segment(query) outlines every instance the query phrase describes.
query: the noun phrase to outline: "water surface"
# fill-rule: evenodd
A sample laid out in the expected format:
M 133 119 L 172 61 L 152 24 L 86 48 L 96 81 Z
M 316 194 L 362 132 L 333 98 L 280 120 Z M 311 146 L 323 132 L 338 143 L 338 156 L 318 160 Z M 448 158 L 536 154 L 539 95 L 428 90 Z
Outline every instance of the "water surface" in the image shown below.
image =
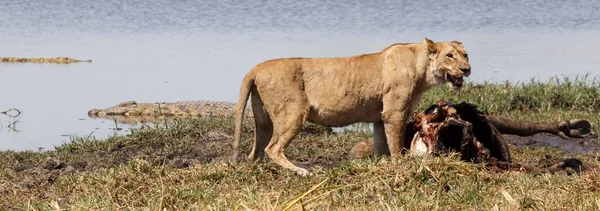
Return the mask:
M 87 1 L 29 0 L 29 1 L 0 1 L 0 57 L 46 57 L 67 56 L 80 59 L 92 59 L 93 63 L 59 64 L 14 64 L 0 63 L 0 111 L 14 107 L 22 110 L 23 114 L 15 120 L 0 114 L 0 149 L 24 150 L 42 148 L 49 149 L 69 139 L 69 135 L 92 135 L 103 138 L 113 134 L 114 122 L 87 118 L 87 111 L 92 108 L 101 108 L 132 100 L 140 102 L 196 100 L 236 101 L 241 79 L 255 64 L 268 59 L 293 56 L 314 57 L 347 56 L 376 52 L 395 42 L 422 42 L 424 36 L 436 41 L 461 40 L 468 51 L 473 69 L 470 81 L 481 82 L 527 81 L 533 77 L 543 81 L 555 75 L 572 77 L 588 73 L 593 77 L 598 75 L 600 53 L 597 39 L 600 35 L 600 3 L 593 0 L 567 1 L 432 1 L 349 1 L 337 0 L 321 2 L 316 0 L 300 1 L 172 1 L 160 0 L 138 1 Z M 5 126 L 15 121 L 18 133 Z

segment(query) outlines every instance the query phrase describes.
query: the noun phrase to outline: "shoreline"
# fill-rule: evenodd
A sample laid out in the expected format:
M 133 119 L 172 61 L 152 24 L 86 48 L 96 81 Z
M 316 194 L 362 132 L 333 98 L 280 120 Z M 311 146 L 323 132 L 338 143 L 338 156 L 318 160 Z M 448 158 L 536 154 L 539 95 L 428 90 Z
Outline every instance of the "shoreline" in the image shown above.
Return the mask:
M 459 93 L 443 88 L 429 91 L 420 103 L 419 110 L 440 99 L 468 101 L 487 113 L 509 118 L 546 122 L 577 118 L 589 120 L 595 135 L 591 138 L 563 140 L 559 138 L 542 135 L 527 137 L 505 136 L 515 163 L 537 165 L 551 160 L 575 157 L 584 162 L 588 169 L 579 175 L 554 174 L 537 176 L 520 172 L 491 172 L 484 165 L 462 162 L 456 154 L 429 157 L 403 156 L 396 161 L 385 158 L 351 159 L 348 152 L 357 143 L 372 137 L 372 133 L 360 126 L 333 134 L 319 132 L 299 134 L 287 152 L 296 164 L 310 169 L 316 174 L 308 178 L 299 177 L 293 172 L 279 168 L 268 159 L 262 165 L 246 161 L 235 163 L 229 161 L 233 131 L 233 118 L 183 118 L 167 124 L 147 125 L 134 129 L 126 135 L 116 136 L 98 140 L 91 136 L 77 136 L 70 142 L 45 152 L 0 150 L 0 202 L 4 209 L 49 209 L 57 207 L 71 209 L 141 209 L 234 209 L 239 206 L 253 209 L 282 209 L 290 205 L 295 208 L 368 209 L 378 208 L 435 209 L 492 209 L 496 207 L 507 209 L 525 208 L 560 209 L 568 207 L 582 209 L 597 209 L 596 197 L 600 190 L 600 175 L 598 155 L 600 146 L 598 138 L 600 105 L 597 100 L 598 88 L 567 81 L 558 83 L 531 83 L 522 86 L 478 85 L 467 86 Z M 241 149 L 243 154 L 249 153 L 253 136 L 253 123 L 245 122 Z M 552 143 L 564 143 L 593 151 L 571 153 L 552 147 Z

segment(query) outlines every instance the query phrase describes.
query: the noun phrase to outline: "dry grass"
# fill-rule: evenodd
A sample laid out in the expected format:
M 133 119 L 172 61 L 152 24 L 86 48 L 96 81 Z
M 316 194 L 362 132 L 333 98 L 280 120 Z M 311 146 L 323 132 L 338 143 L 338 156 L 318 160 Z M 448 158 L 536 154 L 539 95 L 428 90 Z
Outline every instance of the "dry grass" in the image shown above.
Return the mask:
M 517 172 L 493 173 L 486 171 L 479 165 L 462 162 L 455 156 L 424 158 L 407 156 L 396 162 L 388 160 L 364 160 L 348 161 L 339 166 L 327 169 L 317 168 L 314 176 L 307 178 L 300 177 L 289 171 L 285 171 L 271 163 L 256 165 L 248 163 L 235 165 L 225 162 L 217 162 L 199 165 L 186 169 L 176 169 L 150 164 L 142 159 L 132 159 L 127 164 L 105 170 L 75 173 L 62 176 L 52 183 L 45 186 L 40 190 L 11 189 L 12 194 L 3 193 L 3 201 L 12 209 L 19 208 L 51 209 L 53 205 L 64 208 L 86 209 L 117 209 L 148 208 L 152 210 L 163 208 L 184 210 L 193 209 L 209 210 L 232 209 L 236 208 L 266 210 L 290 208 L 294 210 L 305 209 L 347 209 L 370 210 L 374 209 L 447 210 L 490 210 L 496 207 L 503 210 L 514 210 L 518 208 L 594 210 L 598 209 L 600 173 L 595 169 L 578 176 L 554 175 L 533 176 Z
M 531 209 L 554 210 L 600 210 L 600 170 L 593 168 L 579 175 L 532 175 L 515 172 L 494 173 L 486 170 L 482 165 L 462 162 L 456 154 L 428 158 L 405 156 L 397 160 L 371 158 L 354 160 L 348 158 L 348 152 L 355 143 L 370 137 L 370 133 L 351 131 L 341 134 L 302 134 L 293 142 L 286 155 L 296 163 L 312 168 L 314 175 L 310 177 L 301 177 L 290 171 L 282 169 L 268 160 L 261 164 L 246 162 L 235 164 L 229 162 L 231 136 L 233 132 L 232 119 L 186 119 L 169 124 L 165 127 L 144 127 L 126 136 L 112 137 L 106 140 L 95 140 L 90 137 L 80 137 L 52 151 L 40 152 L 0 152 L 0 204 L 7 210 L 41 210 L 58 209 L 81 210 L 98 209 L 191 210 L 306 210 L 310 209 L 357 210 L 504 210 Z M 514 118 L 547 121 L 569 118 L 586 118 L 592 122 L 594 131 L 598 132 L 598 83 L 591 88 L 577 83 L 566 85 L 562 82 L 551 85 L 533 82 L 523 86 L 487 85 L 468 86 L 464 93 L 456 94 L 442 89 L 434 90 L 424 98 L 421 109 L 441 98 L 473 102 L 488 112 Z M 561 158 L 577 157 L 590 166 L 598 165 L 597 153 L 569 155 L 553 148 L 527 149 L 511 147 L 515 162 L 534 164 L 548 154 Z M 252 124 L 246 123 L 242 149 L 248 154 L 252 135 Z

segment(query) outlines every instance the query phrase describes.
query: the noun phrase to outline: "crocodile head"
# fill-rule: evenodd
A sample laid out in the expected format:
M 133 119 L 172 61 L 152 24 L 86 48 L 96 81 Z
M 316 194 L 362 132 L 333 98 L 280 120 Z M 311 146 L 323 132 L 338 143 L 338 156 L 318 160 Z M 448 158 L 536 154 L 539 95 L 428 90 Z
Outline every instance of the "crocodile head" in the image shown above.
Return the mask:
M 115 106 L 104 109 L 92 109 L 88 112 L 88 116 L 94 118 L 98 117 L 117 116 L 139 116 L 141 115 L 141 111 L 137 108 L 138 105 L 136 101 L 128 101 L 119 104 Z

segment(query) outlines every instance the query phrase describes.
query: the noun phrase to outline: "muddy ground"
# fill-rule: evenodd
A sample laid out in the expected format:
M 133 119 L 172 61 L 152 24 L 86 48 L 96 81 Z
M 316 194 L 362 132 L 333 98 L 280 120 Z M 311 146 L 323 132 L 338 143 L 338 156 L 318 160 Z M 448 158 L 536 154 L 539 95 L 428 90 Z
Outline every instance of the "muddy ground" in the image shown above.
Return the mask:
M 185 168 L 198 164 L 205 164 L 217 161 L 228 161 L 231 154 L 231 144 L 232 138 L 229 134 L 220 132 L 212 132 L 202 138 L 191 139 L 185 144 L 173 145 L 168 142 L 174 140 L 132 141 L 118 141 L 105 147 L 99 147 L 93 150 L 78 149 L 66 150 L 62 153 L 34 153 L 24 154 L 14 153 L 6 156 L 15 161 L 7 164 L 3 167 L 4 172 L 12 175 L 12 183 L 25 188 L 31 188 L 51 183 L 60 175 L 78 172 L 104 171 L 109 168 L 128 163 L 135 158 L 145 160 L 151 164 L 171 168 Z M 308 167 L 321 166 L 327 168 L 334 167 L 351 159 L 348 153 L 352 146 L 365 139 L 357 136 L 305 134 L 294 142 L 288 152 L 289 157 L 300 166 Z M 569 154 L 583 153 L 593 151 L 600 151 L 600 145 L 596 136 L 582 139 L 562 139 L 556 136 L 544 135 L 539 135 L 528 137 L 521 137 L 507 134 L 506 139 L 510 144 L 512 148 L 528 148 L 552 147 L 558 148 Z M 245 143 L 242 148 L 245 155 L 250 151 L 250 143 Z M 544 159 L 552 159 L 554 155 L 546 155 Z M 1 185 L 0 193 L 5 192 Z
M 567 139 L 563 139 L 557 136 L 544 134 L 533 135 L 535 136 L 524 137 L 513 135 L 504 135 L 505 140 L 510 144 L 516 147 L 529 147 L 537 149 L 544 147 L 549 147 L 558 149 L 565 152 L 569 154 L 575 154 L 582 153 L 595 152 L 600 151 L 600 142 L 597 136 L 590 136 L 585 138 L 577 139 L 573 138 Z

